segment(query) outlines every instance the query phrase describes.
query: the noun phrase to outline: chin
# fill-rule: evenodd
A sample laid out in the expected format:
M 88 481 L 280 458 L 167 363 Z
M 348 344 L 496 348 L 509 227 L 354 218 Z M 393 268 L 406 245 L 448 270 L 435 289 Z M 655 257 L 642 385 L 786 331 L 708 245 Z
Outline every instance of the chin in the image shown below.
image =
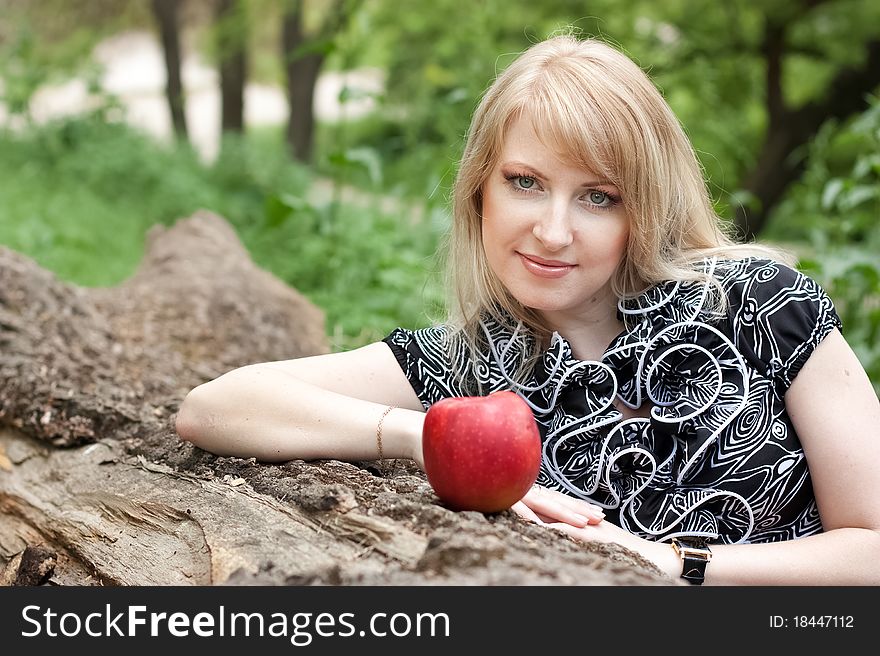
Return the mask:
M 545 292 L 516 293 L 514 290 L 511 294 L 521 305 L 528 309 L 540 312 L 549 312 L 565 310 L 571 307 L 571 300 L 554 298 Z

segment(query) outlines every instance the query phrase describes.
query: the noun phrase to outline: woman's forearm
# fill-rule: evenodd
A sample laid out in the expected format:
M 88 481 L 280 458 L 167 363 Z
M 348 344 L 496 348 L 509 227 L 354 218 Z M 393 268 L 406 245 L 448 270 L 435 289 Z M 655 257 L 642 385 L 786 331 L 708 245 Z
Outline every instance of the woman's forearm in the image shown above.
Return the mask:
M 705 585 L 880 585 L 880 533 L 865 528 L 840 528 L 823 533 L 794 540 L 770 543 L 734 545 L 711 545 L 713 556 L 706 569 Z M 670 575 L 677 578 L 681 572 L 681 560 L 668 543 L 654 543 L 651 555 L 645 554 Z
M 256 458 L 263 461 L 307 460 L 325 458 L 344 460 L 365 460 L 378 458 L 377 427 L 382 418 L 382 450 L 384 458 L 412 458 L 421 464 L 421 429 L 425 413 L 397 408 L 381 418 L 388 406 L 347 396 L 318 387 L 271 367 L 250 366 L 235 370 L 192 390 L 183 401 L 176 422 L 178 435 L 199 447 L 217 454 Z

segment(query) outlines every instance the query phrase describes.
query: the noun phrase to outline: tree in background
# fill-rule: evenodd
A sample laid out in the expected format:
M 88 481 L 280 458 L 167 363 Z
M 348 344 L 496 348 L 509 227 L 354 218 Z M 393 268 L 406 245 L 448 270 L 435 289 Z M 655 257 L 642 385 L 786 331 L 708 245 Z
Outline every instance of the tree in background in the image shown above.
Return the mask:
M 809 14 L 819 6 L 836 4 L 823 0 L 804 0 L 779 7 L 765 16 L 759 51 L 764 58 L 765 80 L 765 107 L 767 122 L 763 143 L 752 168 L 744 177 L 741 186 L 755 201 L 737 206 L 735 221 L 741 235 L 750 240 L 762 231 L 773 209 L 782 199 L 789 186 L 803 175 L 807 158 L 799 154 L 815 136 L 825 122 L 832 119 L 843 120 L 866 110 L 868 94 L 880 85 L 880 28 L 875 27 L 875 37 L 862 42 L 856 40 L 852 51 L 861 53 L 862 63 L 837 67 L 814 99 L 799 106 L 787 99 L 784 88 L 786 63 L 794 57 L 805 55 L 819 59 L 827 57 L 820 47 L 793 40 L 792 35 L 798 22 L 810 22 Z
M 246 45 L 249 32 L 249 18 L 246 3 L 239 0 L 216 0 L 214 34 L 221 89 L 221 132 L 244 132 L 244 94 L 247 77 L 248 58 Z
M 314 112 L 314 96 L 317 80 L 326 58 L 335 49 L 335 42 L 346 23 L 355 13 L 360 4 L 360 0 L 334 0 L 320 4 L 320 13 L 314 12 L 314 25 L 306 29 L 306 0 L 282 0 L 282 18 L 281 53 L 284 66 L 289 113 L 286 131 L 286 141 L 293 156 L 300 161 L 307 163 L 311 161 L 312 155 L 315 123 Z
M 174 131 L 178 138 L 188 140 L 188 133 L 185 114 L 185 100 L 181 77 L 181 53 L 178 8 L 179 3 L 175 0 L 152 0 L 152 11 L 159 29 L 166 70 L 166 94 Z

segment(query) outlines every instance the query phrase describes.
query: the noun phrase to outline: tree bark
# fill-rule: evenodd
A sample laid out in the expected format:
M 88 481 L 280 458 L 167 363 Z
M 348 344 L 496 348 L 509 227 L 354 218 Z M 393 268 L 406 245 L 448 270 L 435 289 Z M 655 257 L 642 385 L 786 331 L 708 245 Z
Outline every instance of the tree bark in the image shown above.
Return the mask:
M 184 140 L 188 139 L 188 133 L 185 112 L 185 104 L 184 93 L 181 78 L 181 52 L 179 31 L 178 8 L 179 3 L 175 0 L 153 0 L 152 5 L 153 13 L 159 27 L 166 68 L 166 94 L 174 132 L 177 137 Z
M 418 585 L 680 585 L 639 556 L 616 545 L 577 542 L 562 533 L 523 520 L 510 511 L 491 515 L 451 511 L 439 503 L 424 475 L 410 460 L 347 463 L 333 460 L 263 464 L 250 459 L 216 457 L 179 440 L 173 429 L 176 410 L 187 390 L 234 367 L 257 361 L 277 360 L 328 351 L 322 313 L 293 289 L 254 265 L 230 226 L 221 218 L 203 211 L 167 229 L 155 227 L 148 236 L 146 256 L 134 276 L 116 288 L 86 289 L 63 283 L 29 259 L 0 246 L 0 585 L 211 585 L 234 584 Z

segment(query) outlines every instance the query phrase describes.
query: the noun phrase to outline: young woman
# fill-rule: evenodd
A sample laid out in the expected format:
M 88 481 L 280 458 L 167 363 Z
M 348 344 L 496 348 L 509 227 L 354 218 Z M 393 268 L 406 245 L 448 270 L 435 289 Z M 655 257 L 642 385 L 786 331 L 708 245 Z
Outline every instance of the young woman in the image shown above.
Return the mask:
M 814 281 L 798 272 L 787 255 L 754 245 L 737 245 L 723 234 L 691 145 L 658 90 L 634 62 L 602 42 L 560 36 L 530 47 L 494 81 L 474 114 L 454 188 L 453 222 L 448 254 L 452 290 L 448 323 L 421 330 L 397 329 L 382 341 L 353 351 L 242 367 L 192 390 L 182 404 L 176 426 L 181 437 L 211 452 L 265 460 L 411 458 L 420 462 L 424 411 L 441 398 L 513 389 L 529 403 L 542 431 L 543 453 L 539 482 L 513 509 L 522 516 L 582 539 L 616 542 L 644 555 L 670 574 L 701 584 L 880 585 L 880 405 L 863 368 L 844 339 L 832 301 Z

